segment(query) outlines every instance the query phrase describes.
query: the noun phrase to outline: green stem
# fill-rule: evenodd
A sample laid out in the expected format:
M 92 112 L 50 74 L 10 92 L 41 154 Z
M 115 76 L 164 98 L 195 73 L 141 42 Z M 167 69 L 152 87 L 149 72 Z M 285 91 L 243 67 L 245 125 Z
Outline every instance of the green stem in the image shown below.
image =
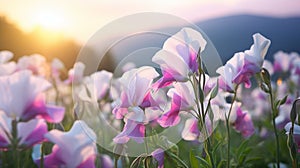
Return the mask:
M 44 167 L 44 156 L 45 148 L 43 143 L 42 142 L 41 149 L 41 153 L 40 166 L 42 168 Z
M 228 114 L 227 116 L 225 112 L 225 116 L 226 125 L 227 133 L 227 168 L 230 168 L 230 159 L 231 161 L 230 152 L 230 146 L 231 142 L 230 131 L 230 121 L 229 123 L 230 116 L 233 106 L 234 103 L 236 99 L 237 94 L 237 90 L 239 85 L 236 85 L 235 89 L 234 90 L 234 94 L 231 104 Z
M 20 167 L 19 162 L 19 158 L 18 143 L 18 133 L 17 126 L 18 122 L 15 120 L 13 120 L 12 123 L 12 147 L 13 157 L 15 162 L 14 163 L 16 164 L 16 168 L 19 168 Z
M 114 162 L 114 168 L 117 168 L 118 166 L 118 161 L 119 157 L 115 157 Z
M 271 85 L 268 85 L 269 89 L 270 101 L 272 107 L 272 111 L 271 116 L 272 114 L 272 120 L 273 126 L 276 142 L 276 160 L 277 168 L 280 168 L 280 160 L 279 155 L 280 149 L 279 145 L 278 130 L 277 130 L 275 121 L 276 115 L 276 108 L 274 102 L 273 96 L 272 89 Z
M 144 136 L 145 148 L 146 154 L 150 153 L 149 152 L 148 144 L 147 139 L 147 128 L 145 125 L 145 138 Z
M 205 122 L 205 117 L 209 107 L 209 105 L 208 104 L 206 111 L 204 107 L 204 102 L 201 102 L 198 97 L 199 97 L 199 90 L 197 91 L 195 84 L 199 85 L 197 86 L 200 87 L 201 87 L 201 85 L 200 80 L 196 80 L 198 79 L 194 76 L 194 82 L 191 82 L 193 87 L 196 100 L 196 104 L 198 112 L 198 127 L 201 128 L 201 125 L 204 129 L 204 137 L 206 137 L 205 144 L 205 151 L 207 155 L 208 153 L 209 158 L 213 168 L 215 168 L 215 165 L 213 157 L 211 151 L 211 143 L 210 139 L 208 135 L 208 133 Z M 205 84 L 206 83 L 203 83 L 203 89 Z M 212 99 L 209 99 L 209 103 L 210 101 Z M 199 103 L 200 101 L 200 105 L 199 107 Z M 205 78 L 204 76 L 203 78 Z
M 183 161 L 177 156 L 171 152 L 166 151 L 166 154 L 170 156 L 171 156 L 171 158 L 175 159 L 177 161 L 185 168 L 189 168 L 184 161 Z

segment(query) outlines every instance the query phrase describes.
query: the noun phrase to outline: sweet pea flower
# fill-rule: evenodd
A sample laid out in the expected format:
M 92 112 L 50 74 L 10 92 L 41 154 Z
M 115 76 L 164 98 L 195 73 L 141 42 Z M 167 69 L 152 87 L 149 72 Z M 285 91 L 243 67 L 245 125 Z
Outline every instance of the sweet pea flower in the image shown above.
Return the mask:
M 195 95 L 192 84 L 189 82 L 178 82 L 172 84 L 173 88 L 170 89 L 167 94 L 171 99 L 171 104 L 170 109 L 165 112 L 157 121 L 162 127 L 168 127 L 177 125 L 180 121 L 180 117 L 179 114 L 181 111 L 192 112 L 195 108 L 196 105 L 195 100 Z M 207 103 L 210 91 L 213 87 L 214 85 L 216 85 L 211 82 L 209 82 L 210 80 L 209 76 L 206 76 L 206 80 L 207 80 L 204 87 L 204 91 L 206 98 L 204 101 L 204 105 L 207 106 Z M 219 111 L 214 104 L 211 104 L 211 107 L 215 109 L 216 115 L 216 119 L 218 115 L 217 115 Z M 202 75 L 200 79 L 200 83 L 202 83 Z
M 283 129 L 286 124 L 290 121 L 290 112 L 292 108 L 292 102 L 288 102 L 284 104 L 279 107 L 279 114 L 275 119 L 275 123 L 277 128 L 279 129 Z
M 184 128 L 181 135 L 184 140 L 191 141 L 197 140 L 200 135 L 200 133 L 198 125 L 198 120 L 194 118 L 190 118 L 186 120 Z
M 158 77 L 158 73 L 156 72 L 154 68 L 145 66 L 137 69 L 133 69 L 124 73 L 122 77 L 119 80 L 122 86 L 121 100 L 120 101 L 118 105 L 113 109 L 113 113 L 116 117 L 117 119 L 121 119 L 123 118 L 125 114 L 129 113 L 129 111 L 138 112 L 138 111 L 142 112 L 143 111 L 141 107 L 140 106 L 146 102 L 144 101 L 150 101 L 151 96 L 151 92 L 150 94 L 152 83 L 154 78 Z
M 300 57 L 296 57 L 298 58 L 295 58 L 293 62 L 293 66 L 291 71 L 291 75 L 290 79 L 294 82 L 297 87 L 300 88 Z
M 58 130 L 52 130 L 46 134 L 45 133 L 45 138 L 54 144 L 52 149 L 52 153 L 44 157 L 44 168 L 59 167 L 82 168 L 88 167 L 91 168 L 95 167 L 95 161 L 97 153 L 97 149 L 95 141 L 96 141 L 96 136 L 92 129 L 88 127 L 84 121 L 76 120 L 71 129 L 67 132 L 62 132 Z M 32 156 L 35 163 L 39 166 L 40 164 L 40 151 L 37 146 L 34 150 Z
M 102 99 L 107 95 L 108 91 L 110 88 L 110 82 L 112 78 L 113 74 L 107 71 L 103 70 L 102 71 L 96 72 L 91 75 L 87 77 L 83 80 L 83 84 L 85 85 L 85 88 L 84 88 L 80 91 L 78 96 L 83 100 L 97 102 L 97 100 L 101 100 Z
M 196 104 L 195 103 L 195 96 L 190 82 L 180 83 L 182 82 L 176 82 L 178 83 L 173 83 L 174 88 L 170 89 L 167 94 L 168 96 L 172 98 L 171 102 L 171 106 L 169 110 L 162 115 L 157 121 L 162 127 L 166 127 L 173 126 L 177 125 L 180 121 L 179 111 L 188 111 L 193 109 Z
M 19 140 L 18 145 L 21 148 L 28 148 L 33 146 L 38 143 L 42 142 L 44 140 L 44 136 L 48 131 L 46 122 L 42 119 L 33 119 L 27 122 L 21 122 L 17 124 L 17 130 L 18 134 L 17 135 Z M 5 115 L 7 114 L 2 111 L 0 111 L 0 140 L 0 148 L 5 149 L 7 149 L 12 142 L 9 141 L 12 137 L 12 119 Z
M 14 62 L 8 61 L 11 60 L 13 57 L 13 53 L 9 51 L 8 51 L 5 50 L 0 52 L 0 76 L 7 75 L 9 75 L 13 73 L 16 69 L 16 63 Z
M 34 75 L 43 76 L 43 77 L 47 75 L 49 68 L 45 58 L 41 55 L 37 54 L 35 54 L 28 56 L 24 56 L 19 59 L 17 63 L 17 69 L 18 71 L 23 70 L 27 70 L 25 69 L 32 71 L 32 72 Z
M 0 110 L 4 111 L 8 117 L 14 119 L 23 121 L 27 121 L 36 117 L 40 117 L 45 119 L 46 121 L 56 123 L 60 122 L 63 118 L 64 114 L 64 108 L 51 105 L 46 105 L 45 101 L 45 97 L 43 94 L 44 91 L 51 87 L 51 85 L 48 81 L 44 79 L 39 77 L 33 76 L 31 71 L 25 70 L 24 71 L 20 71 L 8 76 L 4 76 L 0 77 Z
M 282 51 L 278 51 L 278 52 L 274 54 L 274 71 L 277 72 L 281 72 L 285 73 L 289 71 L 293 68 L 293 60 L 299 55 L 297 55 L 294 53 L 289 54 Z
M 242 65 L 244 64 L 244 54 L 240 52 L 241 53 L 236 53 L 225 65 L 217 69 L 216 73 L 220 74 L 219 81 L 219 87 L 225 91 L 229 91 L 230 92 L 234 91 L 234 88 L 236 84 L 234 83 L 234 79 L 235 79 L 239 72 L 237 71 L 240 69 L 242 69 Z M 248 87 L 249 84 L 250 86 L 250 81 L 249 79 L 245 81 L 244 81 Z
M 158 77 L 158 73 L 151 67 L 144 66 L 137 69 L 133 69 L 123 74 L 123 75 L 119 80 L 122 85 L 122 89 L 121 98 L 113 110 L 113 114 L 115 115 L 116 119 L 123 119 L 124 117 L 125 125 L 123 131 L 114 138 L 114 143 L 126 143 L 131 138 L 137 142 L 142 144 L 145 130 L 145 124 L 149 123 L 150 119 L 148 113 L 154 113 L 158 115 L 153 116 L 149 115 L 154 119 L 159 115 L 160 109 L 160 100 L 155 98 L 151 92 L 153 79 Z
M 68 74 L 68 78 L 65 82 L 65 83 L 69 84 L 73 83 L 72 82 L 76 84 L 82 82 L 83 78 L 84 78 L 84 74 L 85 66 L 82 62 L 76 62 L 73 67 L 73 68 L 69 70 Z
M 55 82 L 59 82 L 60 79 L 59 79 L 61 71 L 62 71 L 66 68 L 65 67 L 64 63 L 60 60 L 56 58 L 54 58 L 51 63 L 51 73 L 52 77 L 57 81 Z
M 264 58 L 270 45 L 270 40 L 267 39 L 260 34 L 258 33 L 257 33 L 253 35 L 253 39 L 254 43 L 251 47 L 250 50 L 245 50 L 247 51 L 237 53 L 223 66 L 217 69 L 217 73 L 221 75 L 219 80 L 221 88 L 225 90 L 230 92 L 234 91 L 235 86 L 238 84 L 244 83 L 247 89 L 251 86 L 250 77 L 259 72 L 263 64 Z
M 125 124 L 122 132 L 117 135 L 113 140 L 115 143 L 122 144 L 126 143 L 131 139 L 132 139 L 138 143 L 142 143 L 144 142 L 145 130 L 145 125 L 142 123 L 136 122 L 132 120 L 128 119 L 125 122 Z
M 151 154 L 155 159 L 158 163 L 158 168 L 164 168 L 164 150 L 160 148 L 159 148 L 155 150 L 151 153 Z
M 111 158 L 110 157 L 110 156 L 103 154 L 100 156 L 101 168 L 114 168 L 114 164 Z
M 235 113 L 235 118 L 236 118 L 233 124 L 236 131 L 241 133 L 244 138 L 248 138 L 254 134 L 255 130 L 251 117 L 249 113 L 245 111 L 242 111 L 241 107 L 237 107 L 236 110 L 233 110 L 233 113 Z
M 213 125 L 208 115 L 207 115 L 205 119 L 205 121 L 206 131 L 203 127 L 200 131 L 198 124 L 200 122 L 194 117 L 192 117 L 186 120 L 184 127 L 181 134 L 182 138 L 187 141 L 194 141 L 198 140 L 201 142 L 202 142 L 209 136 L 210 136 L 213 130 Z M 215 116 L 213 120 L 213 122 L 215 122 L 220 119 L 218 116 Z M 218 110 L 214 107 L 211 107 L 216 110 Z M 202 132 L 205 131 L 207 132 Z
M 165 41 L 162 50 L 159 51 L 153 56 L 152 61 L 160 66 L 163 75 L 161 79 L 157 83 L 158 88 L 166 86 L 170 84 L 175 81 L 182 82 L 187 81 L 190 75 L 198 71 L 198 65 L 197 60 L 198 52 L 202 52 L 205 48 L 206 44 L 206 41 L 200 33 L 190 28 L 183 28 L 177 33 Z

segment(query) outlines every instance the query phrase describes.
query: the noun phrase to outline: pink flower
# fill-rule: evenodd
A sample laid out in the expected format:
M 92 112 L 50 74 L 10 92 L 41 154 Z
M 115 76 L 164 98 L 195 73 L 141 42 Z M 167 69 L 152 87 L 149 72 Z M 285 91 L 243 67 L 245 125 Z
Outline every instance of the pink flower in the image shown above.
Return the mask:
M 290 77 L 293 82 L 295 83 L 299 90 L 300 86 L 300 58 L 299 56 L 297 57 L 293 60 L 293 66 L 291 70 L 291 77 Z
M 157 63 L 160 67 L 162 71 L 163 76 L 157 83 L 158 88 L 166 86 L 175 81 L 183 82 L 187 81 L 189 76 L 193 73 L 197 72 L 198 68 L 197 57 L 199 50 L 204 51 L 206 44 L 205 40 L 200 33 L 190 28 L 183 28 L 177 33 L 165 41 L 164 46 L 163 44 L 163 49 L 157 52 L 152 59 L 153 62 Z
M 24 56 L 19 59 L 17 65 L 17 70 L 27 70 L 25 69 L 32 71 L 33 74 L 40 76 L 46 76 L 48 72 L 49 68 L 45 58 L 41 55 L 37 54 L 35 54 L 28 56 Z
M 251 85 L 250 78 L 255 74 L 259 72 L 263 64 L 264 58 L 270 45 L 270 40 L 267 39 L 261 35 L 257 33 L 253 35 L 254 44 L 251 46 L 250 50 L 245 50 L 247 51 L 237 53 L 223 66 L 217 69 L 217 73 L 219 73 L 220 77 L 219 81 L 220 83 L 220 87 L 225 90 L 230 92 L 234 90 L 235 85 L 239 84 L 244 83 L 248 89 Z
M 84 75 L 85 65 L 81 62 L 76 62 L 73 67 L 73 68 L 69 70 L 68 74 L 68 78 L 65 82 L 65 83 L 69 84 L 73 83 L 72 82 L 76 84 L 82 82 Z
M 45 104 L 45 98 L 42 93 L 47 89 L 51 87 L 51 84 L 46 80 L 42 78 L 33 76 L 31 72 L 27 70 L 23 70 L 15 73 L 9 76 L 4 76 L 0 77 L 0 110 L 4 111 L 8 117 L 18 120 L 27 121 L 36 117 L 42 117 L 47 121 L 56 123 L 60 122 L 63 118 L 64 114 L 64 108 Z
M 281 130 L 282 129 L 283 129 L 286 124 L 290 121 L 290 112 L 292 108 L 292 103 L 293 101 L 289 102 L 288 102 L 284 104 L 279 107 L 279 114 L 275 119 L 276 127 Z
M 173 126 L 177 125 L 180 121 L 179 111 L 188 111 L 192 109 L 195 105 L 195 98 L 191 83 L 187 82 L 183 83 L 177 82 L 178 83 L 173 83 L 174 88 L 170 89 L 168 93 L 168 97 L 172 97 L 171 106 L 169 110 L 160 117 L 157 121 L 162 127 L 166 127 Z
M 159 148 L 155 150 L 150 154 L 156 159 L 156 160 L 158 163 L 158 168 L 164 168 L 164 150 L 160 148 Z
M 291 59 L 294 58 L 289 55 L 289 54 L 282 51 L 278 51 L 278 52 L 274 54 L 274 71 L 277 72 L 288 72 L 292 67 L 292 63 Z
M 78 94 L 79 98 L 85 101 L 93 102 L 97 102 L 99 100 L 103 99 L 107 94 L 110 88 L 110 85 L 113 74 L 107 71 L 103 70 L 102 71 L 96 72 L 89 76 L 85 78 L 83 82 L 85 86 L 86 87 L 82 87 Z
M 57 167 L 66 167 L 83 168 L 87 167 L 91 168 L 95 167 L 95 161 L 97 153 L 97 148 L 95 143 L 96 139 L 95 133 L 82 121 L 75 121 L 71 129 L 67 132 L 62 132 L 58 130 L 52 130 L 44 136 L 51 142 L 55 144 L 52 149 L 52 153 L 44 157 L 44 168 Z M 39 167 L 40 161 L 39 155 L 40 156 L 39 150 L 35 148 L 33 152 L 33 158 L 35 162 Z
M 32 147 L 34 145 L 43 141 L 44 140 L 44 136 L 48 131 L 46 122 L 42 119 L 33 119 L 27 122 L 21 122 L 17 123 L 17 129 L 19 141 L 18 146 L 24 148 Z M 0 148 L 8 148 L 11 143 L 10 140 L 12 137 L 12 119 L 7 116 L 6 115 L 3 111 L 0 111 L 0 140 Z
M 108 155 L 103 154 L 100 156 L 101 168 L 114 168 L 114 164 L 112 160 Z
M 56 80 L 57 83 L 60 79 L 59 79 L 61 71 L 62 71 L 66 68 L 65 67 L 62 61 L 56 58 L 54 58 L 51 63 L 51 73 L 52 77 Z
M 121 98 L 118 103 L 113 110 L 113 113 L 117 119 L 123 119 L 124 117 L 125 125 L 123 131 L 114 138 L 114 143 L 127 143 L 129 140 L 131 138 L 137 142 L 142 144 L 144 136 L 145 126 L 143 126 L 158 117 L 158 114 L 153 116 L 152 114 L 159 112 L 160 106 L 160 102 L 159 98 L 153 95 L 151 91 L 153 79 L 157 77 L 158 75 L 154 68 L 145 66 L 137 69 L 133 69 L 124 73 L 122 77 L 119 80 L 122 85 L 122 89 Z M 160 92 L 156 92 L 155 94 Z
M 0 76 L 7 75 L 9 75 L 13 73 L 16 69 L 16 63 L 14 62 L 9 62 L 13 57 L 13 53 L 9 51 L 1 51 L 0 54 Z
M 234 127 L 237 131 L 241 133 L 244 138 L 247 138 L 253 135 L 255 131 L 253 123 L 251 117 L 248 112 L 243 112 L 241 108 L 239 107 L 238 106 L 235 112 L 236 114 L 236 119 L 234 123 Z
M 132 112 L 143 113 L 143 110 L 140 108 L 142 104 L 145 108 L 145 103 L 148 102 L 148 103 L 147 107 L 152 105 L 149 105 L 149 102 L 156 103 L 152 101 L 151 100 L 151 93 L 150 93 L 153 80 L 153 79 L 157 77 L 158 75 L 154 68 L 145 66 L 137 69 L 133 69 L 124 73 L 122 77 L 119 80 L 122 85 L 122 88 L 121 99 L 118 105 L 113 109 L 113 113 L 116 117 L 117 119 L 121 119 L 130 111 Z
M 191 141 L 197 140 L 200 135 L 200 133 L 198 125 L 198 120 L 194 118 L 190 118 L 186 120 L 184 128 L 181 135 L 184 140 Z
M 122 144 L 126 143 L 131 139 L 135 140 L 138 143 L 143 143 L 144 141 L 145 132 L 145 128 L 144 124 L 133 121 L 129 119 L 125 122 L 125 125 L 122 132 L 117 135 L 113 140 L 114 142 L 118 144 Z
M 195 100 L 195 95 L 192 84 L 189 82 L 176 82 L 178 83 L 173 83 L 173 88 L 171 88 L 168 92 L 168 96 L 172 98 L 171 100 L 171 104 L 170 109 L 165 112 L 157 121 L 160 125 L 160 126 L 165 127 L 173 126 L 177 125 L 180 121 L 180 118 L 179 113 L 182 111 L 190 112 L 194 109 L 196 105 Z M 207 98 L 211 90 L 215 84 L 213 83 L 214 79 L 210 79 L 208 75 L 206 75 L 206 82 L 204 88 L 204 90 L 206 98 Z M 201 75 L 200 82 L 201 84 L 202 82 L 202 77 Z M 208 100 L 204 100 L 206 105 Z M 219 109 L 216 109 L 216 115 L 218 110 Z

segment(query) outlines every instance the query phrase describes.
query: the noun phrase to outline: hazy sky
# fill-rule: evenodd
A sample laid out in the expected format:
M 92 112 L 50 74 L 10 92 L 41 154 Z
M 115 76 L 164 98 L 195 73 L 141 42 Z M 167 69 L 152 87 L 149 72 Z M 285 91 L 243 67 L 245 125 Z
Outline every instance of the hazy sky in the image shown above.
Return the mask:
M 5 15 L 13 22 L 17 23 L 24 31 L 32 31 L 35 27 L 39 26 L 47 29 L 64 33 L 66 36 L 74 38 L 78 41 L 84 43 L 100 28 L 110 22 L 120 17 L 140 12 L 161 12 L 175 15 L 189 21 L 202 20 L 229 15 L 238 14 L 253 14 L 282 17 L 300 16 L 300 0 L 226 0 L 152 0 L 71 0 L 0 0 L 0 15 Z

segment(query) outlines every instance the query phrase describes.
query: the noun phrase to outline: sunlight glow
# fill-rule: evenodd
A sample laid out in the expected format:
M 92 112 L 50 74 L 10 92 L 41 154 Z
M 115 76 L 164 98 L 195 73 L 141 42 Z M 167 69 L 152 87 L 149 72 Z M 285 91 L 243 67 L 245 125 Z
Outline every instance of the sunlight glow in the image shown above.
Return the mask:
M 36 23 L 39 27 L 40 26 L 45 29 L 53 31 L 59 31 L 63 29 L 64 26 L 65 28 L 65 19 L 63 15 L 63 13 L 56 11 L 53 10 L 49 11 L 43 10 L 44 11 L 39 11 L 37 15 Z

